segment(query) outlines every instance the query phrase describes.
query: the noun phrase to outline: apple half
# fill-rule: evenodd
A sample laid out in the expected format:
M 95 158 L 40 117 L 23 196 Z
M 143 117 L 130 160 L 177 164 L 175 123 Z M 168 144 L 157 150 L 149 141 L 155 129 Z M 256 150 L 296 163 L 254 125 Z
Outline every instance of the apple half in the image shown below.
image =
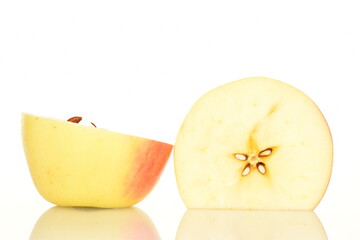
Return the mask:
M 29 114 L 22 114 L 22 129 L 24 150 L 33 181 L 39 193 L 47 200 L 52 203 L 63 206 L 77 206 L 111 208 L 118 208 L 131 206 L 144 199 L 154 187 L 160 176 L 172 151 L 172 145 L 148 139 L 122 134 L 103 129 L 80 125 L 72 122 L 37 116 Z
M 302 92 L 291 86 L 277 80 L 261 77 L 253 77 L 236 81 L 219 87 L 209 92 L 199 99 L 191 109 L 183 123 L 176 140 L 174 155 L 176 177 L 179 190 L 185 205 L 189 208 L 230 209 L 297 210 L 313 210 L 321 200 L 327 188 L 331 174 L 333 155 L 332 137 L 325 119 L 320 111 L 313 101 Z

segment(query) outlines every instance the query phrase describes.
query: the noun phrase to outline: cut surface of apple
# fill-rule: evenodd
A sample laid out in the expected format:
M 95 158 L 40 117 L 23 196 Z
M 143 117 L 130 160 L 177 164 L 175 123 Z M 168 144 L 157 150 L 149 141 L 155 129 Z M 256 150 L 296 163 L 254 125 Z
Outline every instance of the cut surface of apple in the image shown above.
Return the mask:
M 276 80 L 262 77 L 254 77 L 240 80 L 221 86 L 209 92 L 199 99 L 191 109 L 183 123 L 176 140 L 174 155 L 176 177 L 179 190 L 185 204 L 188 208 L 231 209 L 295 210 L 311 210 L 315 208 L 322 198 L 328 185 L 332 170 L 333 148 L 331 134 L 325 119 L 320 111 L 313 101 L 303 93 L 292 86 Z
M 81 125 L 71 122 L 27 114 L 22 114 L 22 123 L 23 146 L 31 175 L 36 188 L 45 199 L 55 204 L 63 206 L 81 206 L 111 208 L 116 208 L 132 206 L 142 200 L 153 188 L 160 176 L 172 151 L 172 145 L 148 139 L 113 132 L 108 130 Z
M 209 240 L 228 239 L 235 239 L 258 240 L 268 239 L 285 240 L 301 240 L 305 239 L 310 240 L 328 240 L 327 235 L 321 222 L 313 211 L 253 211 L 235 210 L 231 211 L 225 210 L 207 210 L 191 209 L 186 211 L 182 219 L 177 232 L 176 240 L 192 240 L 205 239 Z

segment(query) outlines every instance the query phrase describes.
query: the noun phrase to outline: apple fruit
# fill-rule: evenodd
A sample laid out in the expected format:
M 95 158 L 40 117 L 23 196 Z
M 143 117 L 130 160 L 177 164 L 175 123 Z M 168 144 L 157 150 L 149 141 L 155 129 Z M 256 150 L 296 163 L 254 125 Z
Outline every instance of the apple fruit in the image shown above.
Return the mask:
M 22 118 L 22 130 L 24 150 L 33 181 L 39 193 L 47 200 L 52 203 L 63 206 L 82 206 L 106 208 L 118 208 L 131 206 L 142 200 L 153 188 L 160 176 L 172 151 L 172 145 L 152 140 L 113 132 L 108 130 L 75 124 L 78 119 L 71 118 L 71 122 L 32 115 L 23 113 Z
M 190 240 L 205 239 L 209 240 L 228 239 L 245 239 L 249 240 L 270 239 L 282 240 L 295 239 L 301 240 L 306 239 L 323 240 L 327 240 L 327 236 L 324 228 L 317 216 L 313 211 L 268 211 L 234 210 L 230 211 L 226 210 L 221 210 L 191 209 L 186 211 L 181 221 L 177 231 L 176 240 Z
M 177 136 L 174 153 L 175 171 L 179 191 L 185 204 L 189 208 L 287 210 L 313 210 L 319 203 L 326 191 L 331 174 L 333 155 L 333 147 L 331 134 L 326 121 L 319 109 L 310 98 L 300 91 L 289 85 L 273 79 L 262 77 L 253 77 L 236 81 L 219 87 L 209 92 L 200 98 L 192 108 L 185 119 Z
M 84 239 L 89 240 L 101 239 L 114 240 L 122 239 L 127 240 L 160 240 L 160 237 L 156 228 L 149 217 L 144 212 L 139 209 L 134 207 L 119 209 L 80 208 L 66 207 L 55 206 L 46 211 L 38 220 L 33 228 L 30 238 L 30 240 L 45 240 L 49 239 L 56 240 L 61 240 L 65 239 L 70 240 L 80 240 Z

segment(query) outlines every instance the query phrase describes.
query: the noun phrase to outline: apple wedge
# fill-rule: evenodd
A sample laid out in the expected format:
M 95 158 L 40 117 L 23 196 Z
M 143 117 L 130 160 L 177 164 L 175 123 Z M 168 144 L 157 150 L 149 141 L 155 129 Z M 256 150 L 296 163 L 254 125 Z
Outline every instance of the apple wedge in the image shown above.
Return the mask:
M 48 201 L 61 206 L 82 206 L 108 208 L 118 208 L 131 206 L 139 202 L 153 189 L 161 174 L 172 151 L 172 145 L 152 140 L 113 132 L 108 130 L 80 125 L 73 122 L 58 120 L 23 113 L 22 122 L 23 146 L 30 171 L 34 184 L 41 195 Z
M 321 200 L 327 188 L 331 174 L 333 154 L 332 137 L 325 119 L 320 111 L 313 101 L 303 93 L 291 86 L 277 80 L 261 77 L 254 77 L 236 81 L 219 87 L 209 92 L 199 99 L 191 109 L 183 123 L 176 140 L 174 155 L 176 177 L 179 190 L 185 205 L 190 208 L 287 210 L 313 210 Z

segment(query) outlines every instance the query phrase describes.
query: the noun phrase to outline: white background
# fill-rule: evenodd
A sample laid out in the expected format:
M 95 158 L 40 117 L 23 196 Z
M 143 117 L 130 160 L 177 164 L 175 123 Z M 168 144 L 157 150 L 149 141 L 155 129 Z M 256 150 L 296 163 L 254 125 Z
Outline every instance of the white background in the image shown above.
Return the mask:
M 1 108 L 0 129 L 0 239 L 28 239 L 38 218 L 53 205 L 42 199 L 33 185 L 22 150 L 20 122 L 21 112 L 25 112 L 64 119 L 76 115 L 82 115 L 103 128 L 154 139 L 174 144 L 179 127 L 191 106 L 201 95 L 213 88 L 231 81 L 250 76 L 266 76 L 286 82 L 303 91 L 315 101 L 327 119 L 333 135 L 335 151 L 333 173 L 327 193 L 315 211 L 324 226 L 329 239 L 360 239 L 360 234 L 357 228 L 360 221 L 360 157 L 359 150 L 360 120 L 359 107 L 360 97 L 358 83 L 360 79 L 360 19 L 358 1 L 309 0 L 299 1 L 274 0 L 230 1 L 170 0 L 100 1 L 87 0 L 41 1 L 1 0 L 0 5 L 0 104 Z M 182 202 L 177 189 L 171 156 L 158 184 L 150 195 L 137 206 L 149 216 L 163 239 L 175 239 L 177 228 L 186 209 Z

